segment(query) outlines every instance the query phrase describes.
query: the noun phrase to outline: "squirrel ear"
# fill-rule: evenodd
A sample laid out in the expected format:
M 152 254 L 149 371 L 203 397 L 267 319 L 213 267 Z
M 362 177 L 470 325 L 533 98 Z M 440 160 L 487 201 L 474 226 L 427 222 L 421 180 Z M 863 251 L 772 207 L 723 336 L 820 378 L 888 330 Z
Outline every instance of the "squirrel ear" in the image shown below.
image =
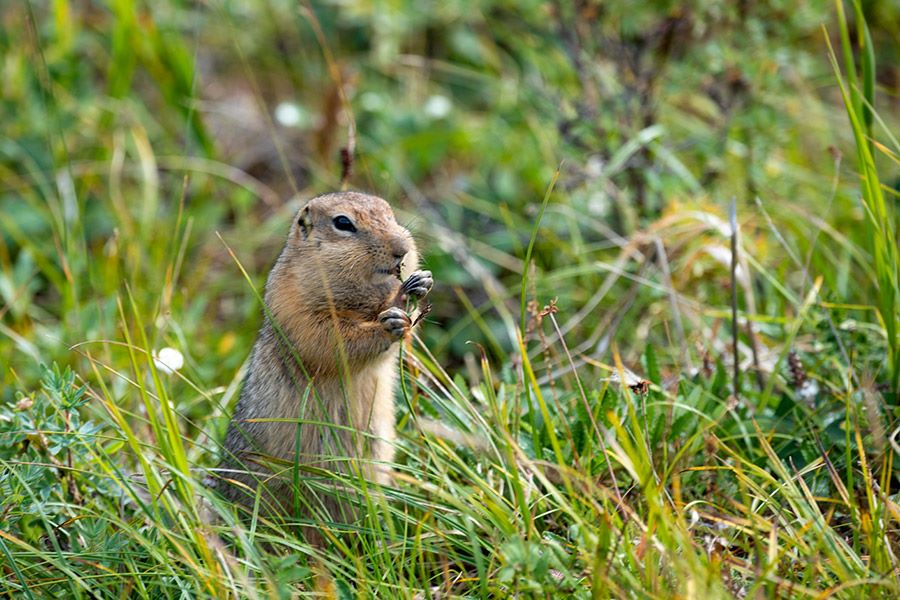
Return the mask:
M 304 238 L 308 237 L 310 230 L 312 226 L 311 221 L 309 217 L 309 208 L 307 204 L 300 212 L 298 218 L 298 224 L 301 234 Z

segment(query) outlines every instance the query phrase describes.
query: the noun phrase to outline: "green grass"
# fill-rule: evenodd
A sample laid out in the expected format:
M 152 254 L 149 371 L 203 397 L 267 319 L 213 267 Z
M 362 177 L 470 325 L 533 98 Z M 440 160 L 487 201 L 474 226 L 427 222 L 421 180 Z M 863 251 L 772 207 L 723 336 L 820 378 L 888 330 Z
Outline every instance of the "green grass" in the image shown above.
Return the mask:
M 894 598 L 900 595 L 900 479 L 897 472 L 900 292 L 895 209 L 897 190 L 896 93 L 883 83 L 897 54 L 897 14 L 885 5 L 815 1 L 791 7 L 692 2 L 675 12 L 664 2 L 584 5 L 476 0 L 421 10 L 383 2 L 147 4 L 118 1 L 89 6 L 56 0 L 0 7 L 0 117 L 0 582 L 0 597 L 145 598 L 208 597 L 559 597 L 722 598 L 733 597 Z M 358 146 L 351 185 L 387 196 L 418 239 L 436 279 L 432 312 L 402 356 L 395 486 L 383 489 L 350 476 L 339 478 L 362 508 L 360 523 L 340 524 L 314 513 L 327 547 L 308 546 L 291 516 L 243 518 L 202 484 L 214 465 L 262 313 L 259 291 L 300 199 L 340 186 L 339 148 L 349 142 L 342 106 L 353 111 Z M 738 199 L 738 262 L 733 281 L 726 199 Z M 152 358 L 167 345 L 184 353 L 185 367 L 168 374 Z M 278 124 L 276 106 L 293 102 L 300 115 L 297 127 Z M 735 340 L 741 383 L 732 386 Z

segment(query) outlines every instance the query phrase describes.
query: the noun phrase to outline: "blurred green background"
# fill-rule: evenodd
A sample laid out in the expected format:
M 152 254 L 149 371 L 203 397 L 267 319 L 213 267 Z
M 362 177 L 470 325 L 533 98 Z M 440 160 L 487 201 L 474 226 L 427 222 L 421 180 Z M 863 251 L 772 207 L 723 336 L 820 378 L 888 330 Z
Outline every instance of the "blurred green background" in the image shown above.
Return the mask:
M 340 187 L 341 152 L 354 130 L 356 153 L 350 186 L 388 197 L 417 236 L 439 284 L 425 337 L 439 358 L 461 363 L 478 340 L 499 360 L 513 348 L 524 253 L 543 197 L 560 169 L 535 246 L 534 298 L 542 305 L 557 297 L 570 343 L 598 356 L 616 339 L 625 352 L 651 342 L 683 359 L 697 359 L 718 319 L 710 310 L 726 305 L 727 265 L 721 263 L 723 206 L 736 196 L 747 242 L 767 275 L 801 297 L 810 282 L 786 248 L 847 304 L 868 302 L 865 257 L 854 253 L 864 216 L 853 192 L 855 166 L 846 119 L 827 55 L 823 26 L 833 33 L 834 4 L 826 1 L 568 2 L 520 1 L 147 2 L 54 2 L 9 2 L 2 10 L 2 138 L 0 142 L 0 277 L 3 398 L 10 400 L 15 379 L 33 380 L 38 362 L 79 363 L 73 344 L 118 338 L 115 299 L 127 286 L 153 321 L 152 337 L 185 350 L 193 374 L 208 386 L 228 378 L 243 360 L 255 332 L 260 309 L 216 231 L 260 285 L 301 199 Z M 897 2 L 862 2 L 878 51 L 878 80 L 883 119 L 897 121 Z M 783 296 L 758 286 L 755 311 L 774 318 L 791 311 Z M 679 294 L 685 340 L 674 340 L 667 277 Z M 664 245 L 669 274 L 657 267 L 656 237 Z M 767 218 L 777 223 L 779 238 L 771 237 Z

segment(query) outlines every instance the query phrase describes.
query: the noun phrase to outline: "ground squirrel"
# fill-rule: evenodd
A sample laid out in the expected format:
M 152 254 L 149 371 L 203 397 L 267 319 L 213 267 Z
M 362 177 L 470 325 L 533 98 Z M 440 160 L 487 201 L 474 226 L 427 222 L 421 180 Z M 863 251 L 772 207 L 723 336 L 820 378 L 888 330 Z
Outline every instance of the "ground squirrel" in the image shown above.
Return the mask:
M 406 310 L 407 300 L 425 297 L 434 283 L 430 271 L 418 271 L 418 253 L 411 234 L 397 223 L 389 204 L 380 198 L 355 192 L 340 192 L 312 198 L 295 216 L 285 246 L 268 276 L 265 294 L 266 314 L 253 349 L 239 400 L 225 438 L 224 455 L 214 486 L 230 499 L 251 507 L 259 489 L 263 510 L 308 518 L 313 514 L 344 522 L 356 512 L 335 496 L 335 482 L 325 472 L 364 477 L 371 482 L 387 483 L 394 451 L 394 395 L 399 344 L 414 324 Z

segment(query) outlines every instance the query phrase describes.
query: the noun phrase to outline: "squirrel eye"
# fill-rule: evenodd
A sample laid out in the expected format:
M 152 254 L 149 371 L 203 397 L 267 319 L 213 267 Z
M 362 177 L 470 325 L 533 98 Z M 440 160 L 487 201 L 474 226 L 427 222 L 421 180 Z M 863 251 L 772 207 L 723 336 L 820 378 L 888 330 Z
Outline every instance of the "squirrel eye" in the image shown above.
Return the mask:
M 357 230 L 352 221 L 347 217 L 343 215 L 339 215 L 333 219 L 333 224 L 335 228 L 341 231 L 345 231 L 353 233 L 357 231 Z

